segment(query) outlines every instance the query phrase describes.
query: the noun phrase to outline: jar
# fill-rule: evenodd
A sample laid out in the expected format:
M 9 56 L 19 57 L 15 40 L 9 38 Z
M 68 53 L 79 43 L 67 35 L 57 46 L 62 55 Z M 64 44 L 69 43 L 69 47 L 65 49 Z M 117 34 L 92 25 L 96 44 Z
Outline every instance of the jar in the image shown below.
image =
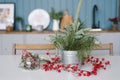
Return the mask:
M 37 27 L 37 31 L 41 32 L 42 30 L 43 32 L 43 25 L 38 25 Z
M 6 31 L 12 31 L 13 30 L 13 26 L 7 26 L 6 29 Z
M 118 29 L 118 24 L 112 24 L 112 30 L 115 31 Z
M 30 32 L 31 30 L 32 32 L 32 26 L 30 25 L 26 25 L 26 31 Z

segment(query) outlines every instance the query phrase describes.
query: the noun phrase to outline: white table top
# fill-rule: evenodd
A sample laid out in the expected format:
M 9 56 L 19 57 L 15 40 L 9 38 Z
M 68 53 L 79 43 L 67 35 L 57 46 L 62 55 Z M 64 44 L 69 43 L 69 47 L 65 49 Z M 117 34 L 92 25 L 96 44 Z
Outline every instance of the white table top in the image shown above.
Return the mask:
M 46 72 L 40 69 L 38 70 L 34 70 L 32 71 L 26 70 L 19 68 L 18 68 L 20 61 L 21 61 L 20 56 L 6 55 L 1 55 L 0 58 L 0 80 L 119 80 L 120 78 L 120 56 L 114 56 L 110 57 L 108 56 L 104 57 L 108 60 L 110 60 L 111 64 L 111 66 L 107 67 L 107 70 L 100 70 L 96 76 L 94 75 L 93 75 L 89 77 L 81 76 L 83 77 L 77 77 L 75 76 L 71 73 L 70 73 L 63 71 L 60 73 L 59 73 L 55 71 L 50 71 Z

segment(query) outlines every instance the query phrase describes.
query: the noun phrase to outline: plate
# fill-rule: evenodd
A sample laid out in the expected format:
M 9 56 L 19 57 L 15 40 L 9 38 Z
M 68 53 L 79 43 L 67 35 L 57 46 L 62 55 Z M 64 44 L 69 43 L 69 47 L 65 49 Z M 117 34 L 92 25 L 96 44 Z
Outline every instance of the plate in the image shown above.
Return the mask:
M 37 26 L 38 27 L 39 26 L 43 26 L 43 29 L 47 28 L 50 22 L 50 17 L 47 11 L 46 11 L 42 9 L 37 9 L 33 10 L 29 15 L 28 18 L 28 22 L 31 26 L 32 24 L 32 29 L 38 30 Z

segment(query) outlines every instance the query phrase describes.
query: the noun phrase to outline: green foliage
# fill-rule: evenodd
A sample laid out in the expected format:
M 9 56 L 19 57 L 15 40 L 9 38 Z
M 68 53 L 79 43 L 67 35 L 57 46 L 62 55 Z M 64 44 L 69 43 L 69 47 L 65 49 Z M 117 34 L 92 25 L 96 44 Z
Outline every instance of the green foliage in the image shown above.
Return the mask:
M 57 12 L 56 13 L 53 7 L 50 13 L 50 17 L 53 19 L 59 20 L 62 16 L 62 12 L 61 11 Z
M 16 18 L 15 16 L 15 20 L 19 22 L 23 22 L 23 21 L 22 17 L 17 16 Z
M 63 33 L 59 34 L 54 35 L 56 36 L 52 36 L 52 41 L 56 46 L 58 48 L 62 50 L 89 50 L 93 47 L 95 40 L 95 39 L 94 35 L 87 32 L 89 30 L 87 28 L 83 28 L 84 26 L 84 24 L 80 24 L 82 25 L 79 25 L 77 29 L 74 29 L 76 28 L 70 25 L 67 25 L 65 30 L 61 30 L 59 31 Z
M 89 29 L 84 27 L 86 26 L 82 23 L 83 24 L 77 23 L 77 28 L 76 28 L 72 25 L 67 25 L 65 30 L 60 30 L 61 33 L 60 34 L 58 33 L 50 38 L 52 38 L 52 43 L 54 43 L 57 48 L 63 50 L 78 51 L 80 51 L 78 55 L 79 58 L 81 55 L 81 54 L 85 54 L 90 53 L 90 52 L 94 46 L 96 38 L 95 38 L 94 34 L 88 32 L 89 30 Z
M 76 15 L 74 21 L 75 22 L 71 25 L 66 25 L 66 29 L 64 30 L 60 30 L 60 34 L 57 33 L 55 36 L 51 36 L 52 42 L 53 43 L 54 43 L 57 48 L 63 50 L 78 51 L 78 55 L 77 55 L 78 57 L 83 59 L 83 61 L 85 57 L 86 58 L 88 53 L 90 53 L 90 52 L 95 45 L 95 41 L 96 39 L 94 35 L 94 34 L 87 32 L 90 30 L 86 28 L 84 23 L 80 23 L 78 20 L 79 15 L 80 13 L 80 9 L 82 4 L 82 0 L 79 0 L 78 6 L 77 8 Z M 54 13 L 54 9 L 52 12 Z

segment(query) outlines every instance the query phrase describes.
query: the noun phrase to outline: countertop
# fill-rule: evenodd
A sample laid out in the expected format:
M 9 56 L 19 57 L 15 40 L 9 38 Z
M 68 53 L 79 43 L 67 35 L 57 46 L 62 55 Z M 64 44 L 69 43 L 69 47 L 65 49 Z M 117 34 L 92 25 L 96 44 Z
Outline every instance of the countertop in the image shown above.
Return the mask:
M 27 32 L 25 31 L 8 31 L 10 32 L 4 31 L 0 31 L 0 34 L 54 34 L 60 32 L 58 31 L 53 31 L 49 30 L 45 30 L 40 32 L 36 31 Z M 88 32 L 95 33 L 119 33 L 120 31 L 120 30 L 115 31 L 111 30 L 103 30 L 101 31 L 90 31 Z

